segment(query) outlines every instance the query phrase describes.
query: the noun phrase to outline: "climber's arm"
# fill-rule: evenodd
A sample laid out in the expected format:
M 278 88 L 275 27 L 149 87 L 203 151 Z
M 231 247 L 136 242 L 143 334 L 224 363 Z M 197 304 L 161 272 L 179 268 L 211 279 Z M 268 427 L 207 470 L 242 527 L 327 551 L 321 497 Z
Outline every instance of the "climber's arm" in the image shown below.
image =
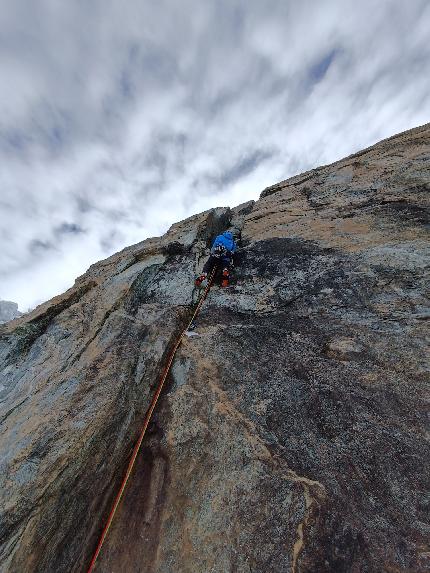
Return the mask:
M 211 253 L 213 252 L 217 245 L 218 245 L 222 242 L 219 240 L 219 236 L 218 238 L 217 236 L 213 242 L 211 249 Z

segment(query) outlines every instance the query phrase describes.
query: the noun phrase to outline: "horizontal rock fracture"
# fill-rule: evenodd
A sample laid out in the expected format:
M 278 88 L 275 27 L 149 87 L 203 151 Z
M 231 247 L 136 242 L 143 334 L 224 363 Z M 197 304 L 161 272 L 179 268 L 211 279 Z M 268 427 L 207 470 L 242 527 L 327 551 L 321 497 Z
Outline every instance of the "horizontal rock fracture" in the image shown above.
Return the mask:
M 211 288 L 215 275 L 216 269 L 215 267 L 209 277 L 207 285 L 196 306 L 192 316 L 187 325 L 181 332 L 173 348 L 168 357 L 168 359 L 147 412 L 137 441 L 135 445 L 123 479 L 114 501 L 106 523 L 101 535 L 96 549 L 89 566 L 88 573 L 92 573 L 94 569 L 96 562 L 113 521 L 116 512 L 118 508 L 136 461 L 138 455 L 147 429 L 168 375 L 170 371 L 177 351 L 185 334 L 196 319 Z

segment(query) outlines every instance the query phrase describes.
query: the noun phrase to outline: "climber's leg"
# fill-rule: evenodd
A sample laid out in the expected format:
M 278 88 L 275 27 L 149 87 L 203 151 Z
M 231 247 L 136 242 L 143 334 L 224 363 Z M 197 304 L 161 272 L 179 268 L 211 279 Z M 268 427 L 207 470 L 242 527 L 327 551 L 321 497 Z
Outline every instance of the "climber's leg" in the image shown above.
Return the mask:
M 206 262 L 203 268 L 202 274 L 198 277 L 196 278 L 195 283 L 196 286 L 200 286 L 202 283 L 212 271 L 215 266 L 217 266 L 219 259 L 211 255 Z
M 212 256 L 214 255 L 210 255 L 203 268 L 203 273 L 207 275 L 211 273 L 215 266 L 217 266 L 219 262 L 219 258 Z
M 226 267 L 223 268 L 222 276 L 221 287 L 225 287 L 229 286 L 229 277 L 230 279 L 229 269 Z
M 231 277 L 231 272 L 234 267 L 232 257 L 228 256 L 226 256 L 222 258 L 221 265 L 222 272 L 221 283 L 221 287 L 225 287 L 229 286 Z

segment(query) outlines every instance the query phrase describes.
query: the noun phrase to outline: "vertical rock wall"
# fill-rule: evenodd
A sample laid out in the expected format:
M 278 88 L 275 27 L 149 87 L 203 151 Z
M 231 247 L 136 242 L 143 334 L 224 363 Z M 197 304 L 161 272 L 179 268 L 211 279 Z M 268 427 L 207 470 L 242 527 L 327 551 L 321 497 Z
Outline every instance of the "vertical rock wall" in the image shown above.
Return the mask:
M 198 321 L 197 336 L 185 340 L 177 356 L 166 391 L 155 416 L 125 498 L 97 564 L 97 572 L 168 573 L 367 572 L 425 572 L 430 568 L 429 530 L 428 355 L 428 196 L 430 177 L 430 126 L 425 126 L 392 138 L 345 160 L 296 177 L 265 190 L 260 201 L 229 209 L 215 209 L 174 225 L 163 238 L 147 240 L 89 268 L 71 290 L 2 329 L 0 342 L 1 378 L 1 478 L 0 567 L 2 571 L 70 572 L 85 571 L 118 485 L 164 361 L 198 294 L 193 289 L 193 275 L 201 269 L 212 237 L 229 225 L 241 229 L 242 245 L 234 282 L 228 289 L 213 288 Z

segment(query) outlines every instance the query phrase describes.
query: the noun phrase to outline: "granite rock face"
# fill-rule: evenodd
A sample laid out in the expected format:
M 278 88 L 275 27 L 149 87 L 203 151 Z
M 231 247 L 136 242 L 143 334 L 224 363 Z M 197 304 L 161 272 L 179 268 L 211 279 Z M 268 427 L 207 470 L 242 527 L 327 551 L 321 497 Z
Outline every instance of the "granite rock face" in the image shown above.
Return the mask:
M 14 302 L 8 301 L 0 300 L 0 324 L 3 324 L 7 322 L 15 319 L 23 315 L 18 310 L 18 304 Z
M 69 291 L 1 329 L 0 350 L 1 377 L 0 570 L 7 572 L 82 572 L 87 568 L 165 360 L 197 297 L 192 278 L 201 270 L 213 236 L 230 226 L 241 230 L 241 247 L 234 280 L 227 289 L 213 287 L 198 320 L 197 336 L 185 339 L 176 357 L 168 385 L 154 417 L 129 486 L 97 564 L 97 572 L 164 573 L 423 572 L 430 570 L 430 493 L 428 420 L 429 368 L 426 340 L 428 333 L 428 215 L 430 179 L 430 128 L 430 124 L 386 140 L 349 158 L 280 183 L 263 191 L 261 199 L 232 209 L 216 208 L 174 225 L 164 237 L 144 241 L 92 266 Z

